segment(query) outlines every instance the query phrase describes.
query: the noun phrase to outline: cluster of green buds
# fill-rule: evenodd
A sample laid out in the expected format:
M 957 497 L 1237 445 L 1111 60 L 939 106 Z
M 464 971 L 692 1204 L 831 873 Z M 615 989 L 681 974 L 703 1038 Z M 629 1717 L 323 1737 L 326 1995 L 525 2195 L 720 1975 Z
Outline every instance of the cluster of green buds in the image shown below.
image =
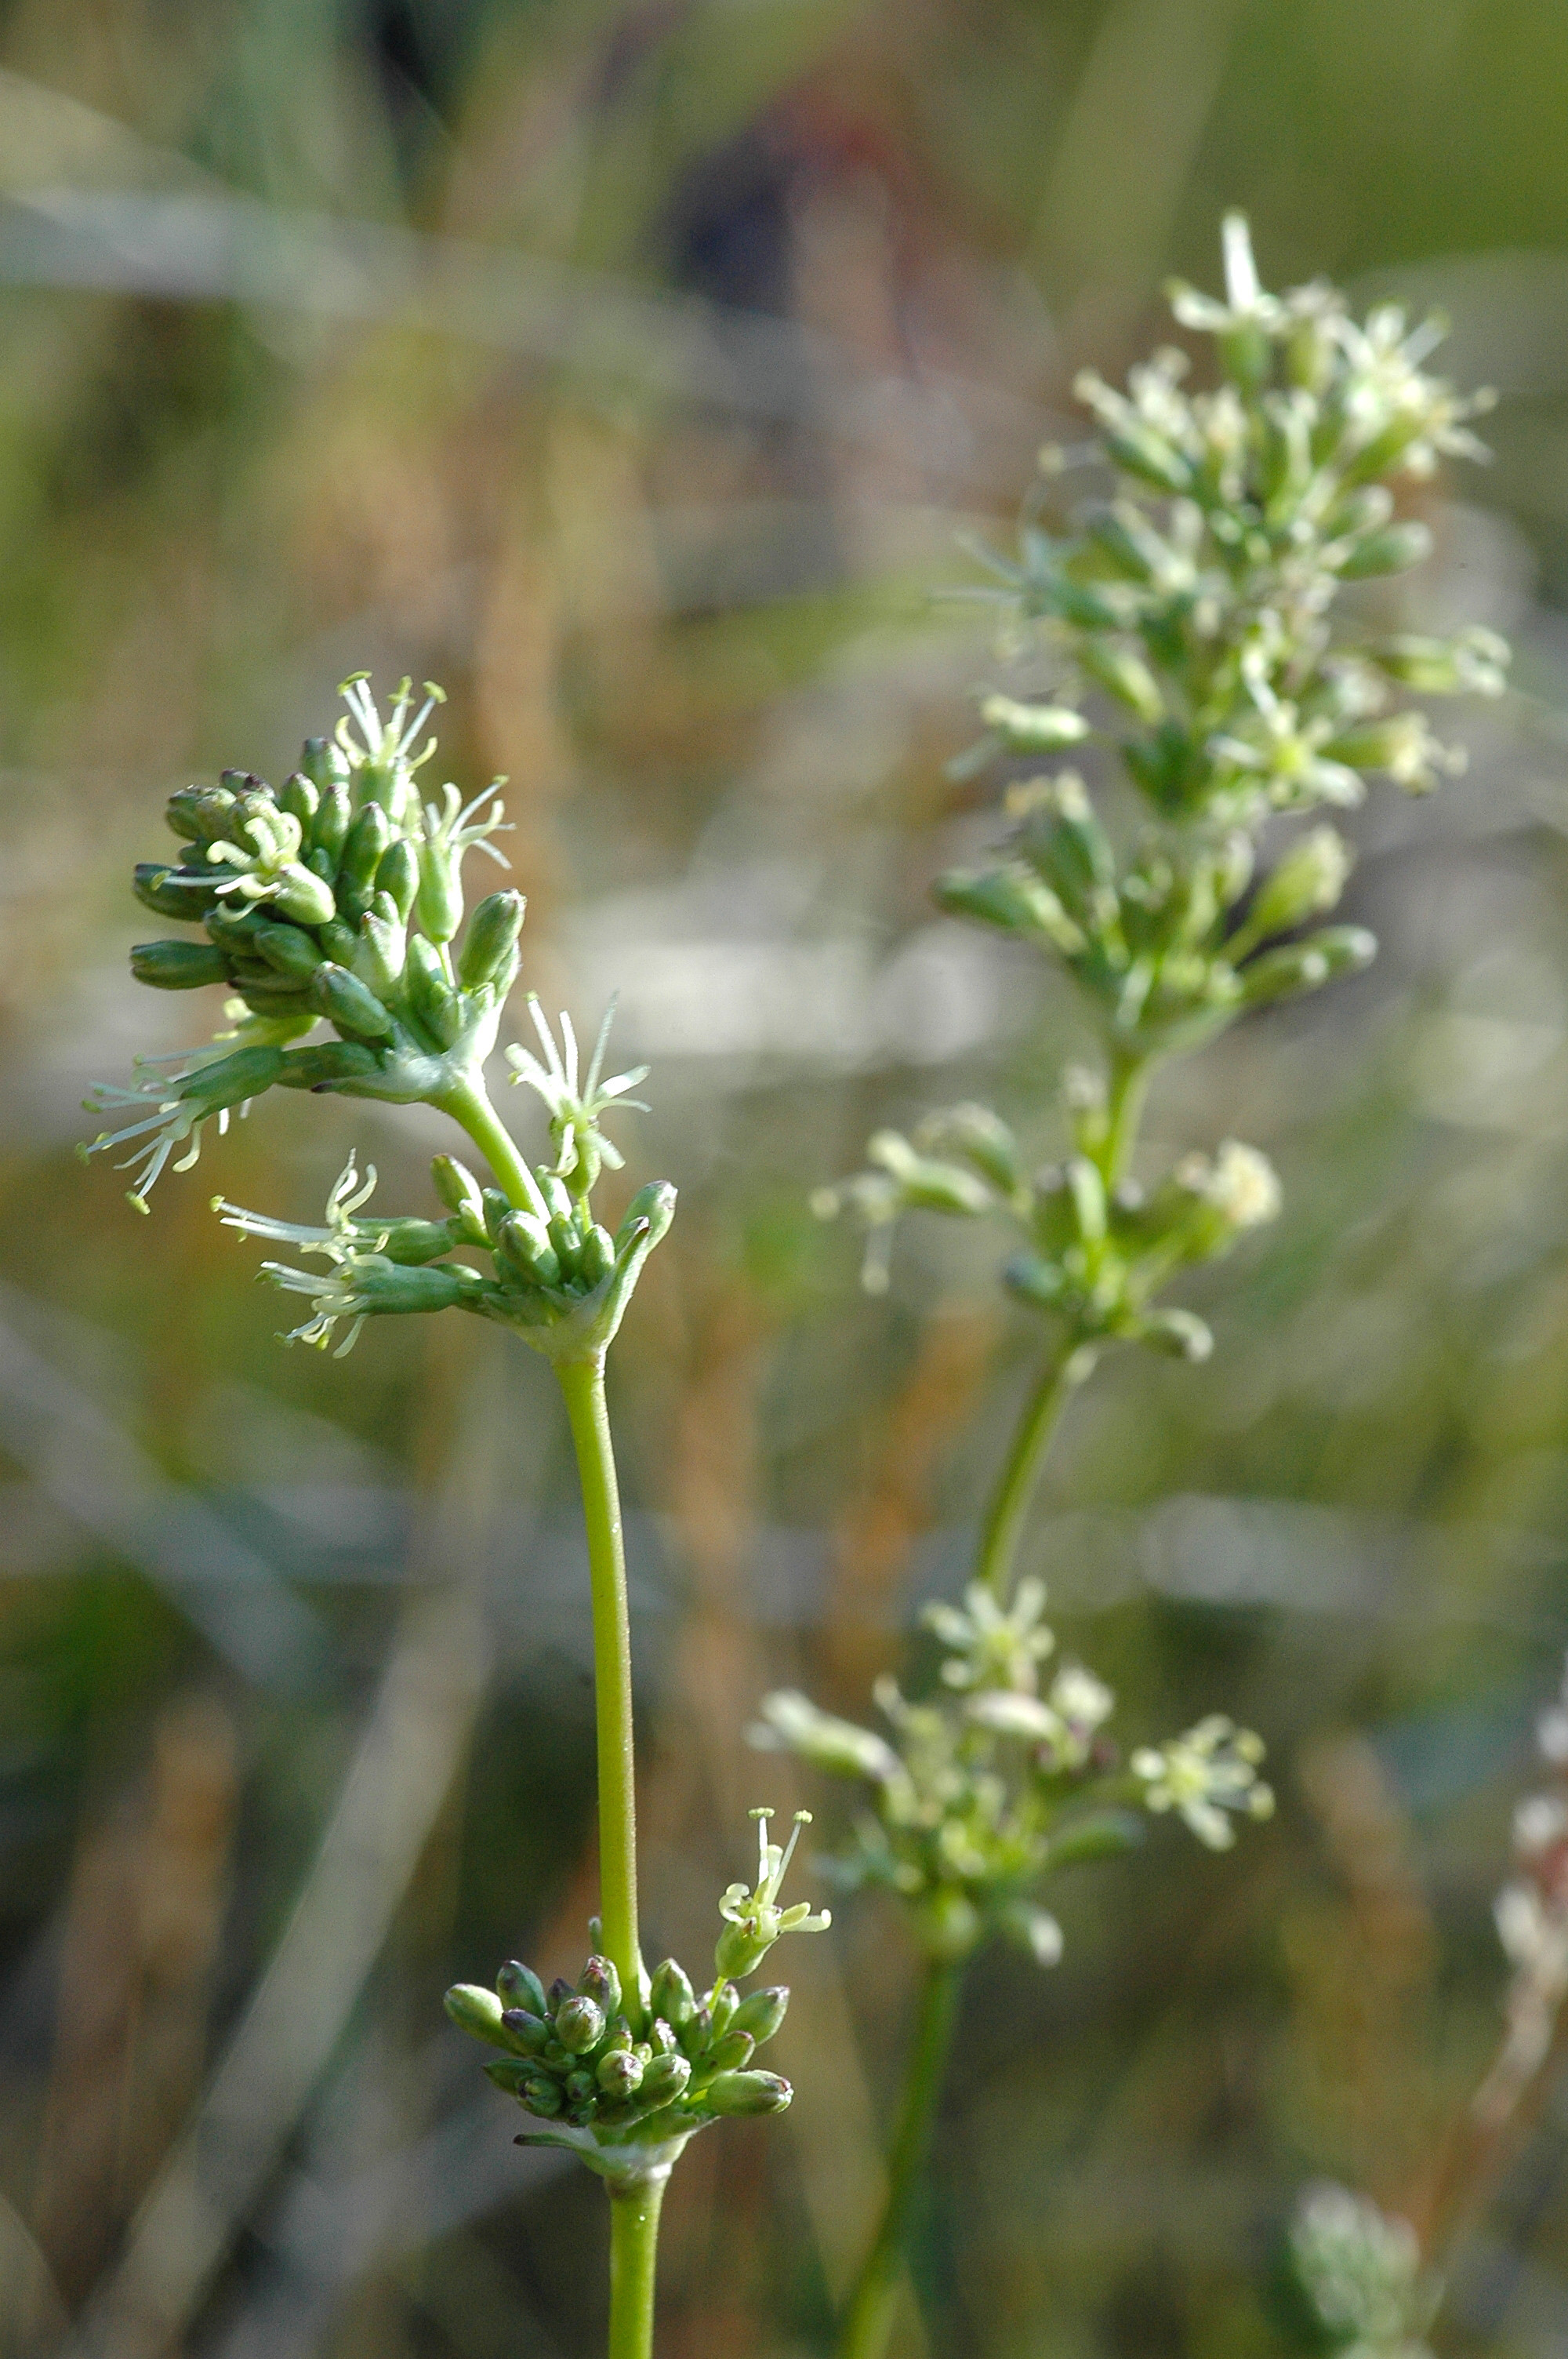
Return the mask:
M 1333 2182 L 1320 2182 L 1303 2190 L 1287 2234 L 1284 2291 L 1291 2321 L 1308 2348 L 1360 2359 L 1431 2359 L 1427 2335 L 1442 2295 L 1442 2282 L 1423 2267 L 1417 2237 L 1409 2222 L 1385 2214 L 1373 2201 Z
M 943 1649 L 939 1681 L 931 1695 L 911 1701 L 889 1677 L 874 1691 L 890 1736 L 827 1712 L 795 1690 L 765 1697 L 752 1740 L 764 1748 L 784 1746 L 815 1767 L 869 1788 L 871 1807 L 856 1821 L 852 1851 L 835 1864 L 845 1882 L 885 1887 L 903 1901 L 926 1953 L 947 1963 L 964 1960 L 989 1933 L 1001 1933 L 1045 1966 L 1062 1954 L 1060 1926 L 1034 1897 L 1040 1883 L 1057 1870 L 1126 1851 L 1141 1836 L 1134 1804 L 1159 1812 L 1174 1807 L 1201 1842 L 1217 1850 L 1230 1845 L 1235 1815 L 1260 1820 L 1272 1810 L 1272 1795 L 1257 1777 L 1261 1742 L 1216 1716 L 1161 1747 L 1139 1748 L 1125 1769 L 1105 1729 L 1116 1703 L 1111 1690 L 1081 1664 L 1059 1664 L 1046 1686 L 1041 1669 L 1055 1650 L 1042 1583 L 1026 1577 L 1005 1606 L 983 1585 L 971 1585 L 961 1608 L 934 1603 L 923 1617 Z
M 1107 1096 L 1098 1075 L 1072 1068 L 1064 1091 L 1075 1152 L 1065 1162 L 1029 1173 L 1011 1127 L 982 1105 L 966 1104 L 932 1115 L 911 1141 L 892 1130 L 876 1133 L 867 1146 L 871 1169 L 813 1199 L 823 1215 L 850 1206 L 867 1228 L 862 1280 L 874 1292 L 886 1287 L 893 1226 L 902 1214 L 915 1208 L 958 1217 L 1000 1217 L 1019 1234 L 1022 1245 L 1004 1266 L 1004 1281 L 1015 1300 L 1067 1322 L 1073 1381 L 1081 1381 L 1108 1341 L 1129 1340 L 1190 1359 L 1203 1359 L 1211 1348 L 1210 1332 L 1195 1313 L 1152 1305 L 1157 1290 L 1182 1268 L 1223 1256 L 1249 1231 L 1276 1216 L 1281 1197 L 1272 1167 L 1254 1149 L 1226 1140 L 1213 1157 L 1188 1154 L 1151 1190 L 1126 1177 L 1107 1183 Z
M 547 1990 L 525 1965 L 503 1965 L 493 1990 L 460 1984 L 447 1994 L 448 2012 L 460 2027 L 503 2052 L 485 2071 L 537 2124 L 518 2143 L 566 2145 L 609 2180 L 631 2180 L 667 2169 L 692 2134 L 720 2117 L 777 2114 L 789 2106 L 793 2092 L 786 2079 L 752 2067 L 752 2055 L 782 2027 L 790 1994 L 779 1985 L 741 1995 L 736 1981 L 753 1973 L 783 1932 L 824 1930 L 831 1919 L 801 1902 L 781 1909 L 778 1894 L 808 1812 L 799 1812 L 787 1845 L 769 1841 L 770 1811 L 758 1810 L 759 1864 L 756 1886 L 732 1884 L 719 1904 L 724 1926 L 715 1949 L 715 1979 L 700 1995 L 675 1959 L 666 1959 L 628 1993 L 609 1958 L 592 1954 L 575 1986 L 559 1978 Z
M 1430 320 L 1411 332 L 1398 307 L 1383 307 L 1359 326 L 1336 291 L 1318 282 L 1275 298 L 1260 287 L 1244 218 L 1225 222 L 1226 300 L 1218 302 L 1178 283 L 1170 292 L 1181 324 L 1213 339 L 1217 383 L 1207 392 L 1187 393 L 1188 356 L 1170 348 L 1132 371 L 1125 393 L 1086 371 L 1076 386 L 1099 429 L 1093 457 L 1110 471 L 1111 490 L 1073 515 L 1060 536 L 1028 527 L 1016 563 L 993 557 L 1000 599 L 1033 635 L 1049 670 L 1044 701 L 988 699 L 981 707 L 989 741 L 974 755 L 1044 753 L 1097 736 L 1114 745 L 1128 776 L 1161 816 L 1254 826 L 1269 813 L 1358 802 L 1368 775 L 1382 771 L 1419 789 L 1454 763 L 1414 712 L 1391 710 L 1402 690 L 1498 692 L 1508 649 L 1492 634 L 1473 629 L 1450 641 L 1335 630 L 1329 611 L 1343 585 L 1406 571 L 1431 550 L 1428 527 L 1396 516 L 1393 484 L 1431 474 L 1439 455 L 1486 456 L 1464 421 L 1491 397 L 1464 399 L 1421 366 L 1444 331 Z
M 364 1209 L 376 1183 L 373 1167 L 362 1179 L 352 1158 L 333 1185 L 322 1227 L 287 1223 L 214 1198 L 225 1226 L 325 1261 L 322 1273 L 276 1261 L 263 1263 L 261 1276 L 311 1300 L 311 1316 L 287 1337 L 326 1349 L 341 1321 L 349 1322 L 338 1356 L 351 1349 L 367 1317 L 458 1308 L 498 1321 L 552 1360 L 569 1363 L 602 1352 L 614 1338 L 647 1255 L 665 1234 L 675 1212 L 676 1191 L 667 1182 L 651 1182 L 636 1193 L 613 1235 L 595 1220 L 589 1193 L 602 1169 L 623 1160 L 598 1125 L 604 1112 L 618 1102 L 639 1104 L 625 1094 L 647 1069 L 600 1078 L 611 1018 L 607 1014 L 587 1074 L 579 1082 L 577 1041 L 564 1011 L 558 1048 L 535 998 L 529 995 L 530 1011 L 548 1054 L 545 1063 L 515 1046 L 507 1052 L 516 1079 L 537 1090 L 549 1112 L 557 1158 L 531 1169 L 518 1157 L 514 1171 L 529 1202 L 523 1208 L 449 1155 L 435 1158 L 431 1173 L 446 1218 L 366 1216 Z
M 218 786 L 171 795 L 166 815 L 181 849 L 174 861 L 139 864 L 134 889 L 149 910 L 200 929 L 201 935 L 137 944 L 130 962 L 136 979 L 163 990 L 224 987 L 226 1030 L 207 1047 L 172 1059 L 146 1060 L 135 1088 L 101 1087 L 90 1106 L 135 1115 L 99 1136 L 85 1153 L 130 1146 L 137 1207 L 177 1147 L 182 1170 L 198 1159 L 203 1129 L 276 1085 L 440 1106 L 470 1088 L 495 1044 L 500 1011 L 516 976 L 524 897 L 502 890 L 482 900 L 464 923 L 463 854 L 474 847 L 505 865 L 492 839 L 503 820 L 495 785 L 465 805 L 453 785 L 422 803 L 416 775 L 435 748 L 416 742 L 440 691 L 430 685 L 416 713 L 406 680 L 383 721 L 362 675 L 343 684 L 355 728 L 341 722 L 335 740 L 308 739 L 298 769 L 278 791 L 252 773 L 226 772 Z M 334 1037 L 303 1045 L 324 1024 Z

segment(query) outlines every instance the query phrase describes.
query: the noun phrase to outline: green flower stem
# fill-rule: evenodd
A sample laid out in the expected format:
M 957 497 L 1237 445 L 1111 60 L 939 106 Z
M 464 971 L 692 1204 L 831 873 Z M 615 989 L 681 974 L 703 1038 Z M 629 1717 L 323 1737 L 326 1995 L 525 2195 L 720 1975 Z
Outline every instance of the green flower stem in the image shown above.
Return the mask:
M 607 2359 L 652 2359 L 657 2235 L 666 2174 L 654 2174 L 625 2185 L 611 2184 L 611 2307 Z
M 1066 1403 L 1088 1372 L 1075 1338 L 1070 1334 L 1049 1356 L 1029 1397 L 985 1518 L 973 1576 L 1004 1603 L 1011 1594 L 1016 1555 L 1044 1459 Z
M 1152 1060 L 1115 1049 L 1111 1054 L 1107 1103 L 1108 1130 L 1100 1168 L 1108 1190 L 1114 1188 L 1127 1176 L 1152 1074 Z
M 956 2023 L 963 1970 L 959 1964 L 929 1961 L 925 1967 L 917 2023 L 889 2167 L 888 2191 L 877 2231 L 849 2299 L 838 2344 L 838 2359 L 881 2359 L 892 2328 L 911 2212 L 931 2141 L 936 2107 Z
M 636 1878 L 636 1844 L 631 1646 L 622 1516 L 611 1439 L 604 1395 L 603 1355 L 557 1365 L 578 1461 L 589 1547 L 592 1609 L 598 1758 L 600 1905 L 604 1954 L 613 1962 L 627 1994 L 637 1993 L 641 1978 Z
M 512 1205 L 547 1222 L 548 1209 L 532 1170 L 494 1109 L 480 1079 L 458 1085 L 439 1101 L 439 1107 L 460 1125 L 483 1155 Z

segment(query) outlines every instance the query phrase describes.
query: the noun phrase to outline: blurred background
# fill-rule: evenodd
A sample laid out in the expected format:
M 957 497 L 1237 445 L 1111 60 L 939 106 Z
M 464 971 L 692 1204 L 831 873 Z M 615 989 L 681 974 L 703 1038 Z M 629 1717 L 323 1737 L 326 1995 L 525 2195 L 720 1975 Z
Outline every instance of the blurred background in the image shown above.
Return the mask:
M 210 1010 L 131 986 L 129 864 L 167 849 L 163 796 L 228 764 L 286 775 L 351 669 L 444 681 L 441 776 L 506 775 L 530 981 L 588 1025 L 619 987 L 621 1050 L 654 1066 L 624 1180 L 676 1180 L 681 1217 L 645 1279 L 613 1367 L 635 1579 L 651 1953 L 707 1954 L 718 1887 L 745 1866 L 749 1803 L 838 1805 L 743 1743 L 755 1696 L 782 1678 L 855 1712 L 925 1596 L 954 1589 L 1030 1344 L 973 1233 L 913 1224 L 882 1300 L 855 1291 L 855 1242 L 808 1219 L 808 1190 L 854 1167 L 869 1127 L 985 1094 L 1055 1143 L 1044 1088 L 1080 1038 L 1065 993 L 926 902 L 932 873 L 988 836 L 987 790 L 947 779 L 991 652 L 970 608 L 931 594 L 972 576 L 962 536 L 1005 531 L 1044 438 L 1074 436 L 1074 370 L 1119 371 L 1163 329 L 1164 274 L 1216 284 L 1219 212 L 1245 205 L 1271 285 L 1323 273 L 1452 312 L 1451 373 L 1499 386 L 1495 465 L 1438 487 L 1439 556 L 1410 585 L 1411 614 L 1514 634 L 1520 693 L 1447 719 L 1472 768 L 1432 804 L 1373 801 L 1348 908 L 1385 945 L 1368 979 L 1241 1029 L 1156 1094 L 1150 1157 L 1239 1134 L 1279 1162 L 1284 1217 L 1193 1294 L 1219 1337 L 1205 1370 L 1113 1360 L 1072 1412 L 1029 1545 L 1064 1642 L 1115 1682 L 1132 1740 L 1223 1705 L 1268 1736 L 1282 1809 L 1223 1860 L 1160 1826 L 1141 1855 L 1062 1887 L 1066 1962 L 1049 1976 L 998 1952 L 973 1976 L 900 2359 L 1237 2359 L 1281 2348 L 1267 2290 L 1271 2245 L 1303 2181 L 1333 2173 L 1396 2205 L 1496 2043 L 1503 1969 L 1489 1916 L 1532 1732 L 1568 1641 L 1568 15 L 1548 0 L 5 0 L 0 58 L 0 2350 L 271 2359 L 577 2359 L 602 2335 L 602 2198 L 586 2175 L 525 2152 L 438 1997 L 511 1954 L 576 1972 L 593 1893 L 588 1615 L 566 1434 L 546 1368 L 475 1321 L 385 1322 L 344 1364 L 276 1347 L 279 1310 L 210 1194 L 308 1220 L 351 1145 L 377 1161 L 389 1207 L 427 1210 L 436 1118 L 275 1096 L 136 1220 L 112 1172 L 75 1161 L 83 1089 L 199 1035 Z M 818 2354 L 868 2216 L 911 1984 L 901 1937 L 870 1899 L 787 1962 L 798 1995 L 774 2056 L 800 2093 L 784 2124 L 729 2124 L 692 2147 L 666 2212 L 665 2359 Z M 1444 2331 L 1449 2347 L 1560 2354 L 1568 2337 L 1568 2086 L 1464 2250 Z

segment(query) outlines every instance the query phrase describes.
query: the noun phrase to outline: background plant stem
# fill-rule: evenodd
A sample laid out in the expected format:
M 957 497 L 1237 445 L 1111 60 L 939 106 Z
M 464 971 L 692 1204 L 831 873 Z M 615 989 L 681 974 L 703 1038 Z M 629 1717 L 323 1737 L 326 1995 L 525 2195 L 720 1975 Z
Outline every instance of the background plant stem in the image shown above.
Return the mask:
M 838 2359 L 881 2359 L 892 2324 L 910 2211 L 926 2152 L 957 2015 L 964 1967 L 930 1962 L 926 1967 L 915 2038 L 907 2066 L 883 2211 L 848 2306 Z M 1005 1604 L 1012 1588 L 1017 1552 L 1044 1461 L 1067 1401 L 1091 1371 L 1081 1339 L 1070 1331 L 1048 1356 L 1028 1398 L 982 1526 L 973 1576 Z M 1112 1053 L 1108 1082 L 1106 1137 L 1098 1160 L 1108 1191 L 1125 1176 L 1134 1149 L 1152 1071 L 1150 1060 Z
M 657 2237 L 665 2176 L 654 2175 L 623 2187 L 611 2185 L 611 2308 L 607 2359 L 650 2359 L 653 2348 Z
M 919 2012 L 889 2165 L 888 2193 L 878 2229 L 851 2295 L 838 2346 L 838 2359 L 879 2359 L 886 2346 L 892 2324 L 912 2208 L 927 2156 L 957 2010 L 963 1970 L 960 1964 L 928 1960 L 921 1988 Z

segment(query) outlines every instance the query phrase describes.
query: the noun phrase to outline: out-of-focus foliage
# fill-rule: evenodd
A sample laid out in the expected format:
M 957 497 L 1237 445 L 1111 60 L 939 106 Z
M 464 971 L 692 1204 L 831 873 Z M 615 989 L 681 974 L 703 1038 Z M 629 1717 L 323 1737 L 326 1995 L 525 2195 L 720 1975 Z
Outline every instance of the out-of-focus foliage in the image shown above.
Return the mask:
M 901 1630 L 931 1596 L 951 1595 L 1011 1401 L 1015 1335 L 967 1228 L 913 1237 L 888 1295 L 856 1294 L 852 1248 L 810 1221 L 812 1189 L 848 1169 L 876 1125 L 979 1093 L 1008 1110 L 1076 1041 L 1066 996 L 930 908 L 938 872 L 980 856 L 988 821 L 946 773 L 991 653 L 973 610 L 927 593 L 968 572 L 955 537 L 1002 526 L 1044 441 L 1077 439 L 1070 386 L 1083 366 L 1111 378 L 1162 332 L 1156 290 L 1169 270 L 1208 289 L 1225 207 L 1249 213 L 1271 284 L 1318 273 L 1445 303 L 1456 383 L 1499 387 L 1487 474 L 1420 495 L 1437 550 L 1413 576 L 1361 592 L 1378 629 L 1436 634 L 1478 616 L 1519 647 L 1520 693 L 1465 733 L 1474 760 L 1441 799 L 1352 821 L 1348 913 L 1384 955 L 1336 997 L 1265 1016 L 1182 1070 L 1180 1104 L 1154 1097 L 1151 1167 L 1163 1146 L 1241 1133 L 1268 1151 L 1283 1186 L 1280 1221 L 1188 1290 L 1217 1338 L 1202 1371 L 1129 1356 L 1075 1406 L 1030 1553 L 1065 1646 L 1091 1655 L 1139 1725 L 1186 1725 L 1220 1701 L 1268 1737 L 1279 1815 L 1195 1877 L 1162 1829 L 1132 1869 L 1087 1867 L 1063 1900 L 1065 1962 L 988 1954 L 962 2031 L 904 2347 L 1003 2358 L 1186 2352 L 1217 2359 L 1281 2347 L 1269 2288 L 1282 2227 L 1303 2181 L 1336 2179 L 1396 2214 L 1496 2045 L 1506 1973 L 1489 1908 L 1568 1615 L 1568 901 L 1562 583 L 1568 565 L 1568 25 L 1544 0 L 952 0 L 923 8 L 409 0 L 378 9 L 21 0 L 0 24 L 0 2283 L 6 2336 L 28 2353 L 86 2305 L 119 2355 L 173 2343 L 200 2353 L 487 2354 L 593 2348 L 597 2190 L 517 2152 L 438 1995 L 525 1954 L 546 1979 L 577 1972 L 590 1909 L 587 1604 L 549 1372 L 481 1321 L 373 1326 L 349 1364 L 279 1352 L 249 1255 L 207 1208 L 227 1197 L 319 1218 L 324 1121 L 380 1167 L 387 1200 L 431 1215 L 429 1155 L 455 1142 L 370 1106 L 295 1105 L 212 1145 L 141 1222 L 81 1169 L 78 1100 L 133 1049 L 190 1045 L 188 996 L 133 994 L 126 946 L 146 929 L 121 886 L 170 790 L 238 763 L 277 778 L 351 668 L 443 679 L 443 760 L 474 784 L 504 772 L 508 881 L 529 895 L 525 980 L 587 1017 L 623 986 L 616 1040 L 657 1068 L 622 1201 L 666 1171 L 683 1222 L 650 1266 L 619 1353 L 648 1738 L 649 1941 L 696 1955 L 756 1800 L 791 1808 L 790 1773 L 742 1733 L 770 1685 L 802 1684 L 841 1711 L 899 1656 Z M 808 1952 L 771 2058 L 797 2084 L 766 2143 L 743 2122 L 696 2141 L 671 2195 L 665 2346 L 675 2354 L 819 2349 L 873 2197 L 876 2129 L 908 1994 L 873 1891 Z M 1563 2132 L 1552 2102 L 1481 2229 L 1455 2259 L 1440 2334 L 1530 2353 L 1560 2338 L 1568 2303 Z

